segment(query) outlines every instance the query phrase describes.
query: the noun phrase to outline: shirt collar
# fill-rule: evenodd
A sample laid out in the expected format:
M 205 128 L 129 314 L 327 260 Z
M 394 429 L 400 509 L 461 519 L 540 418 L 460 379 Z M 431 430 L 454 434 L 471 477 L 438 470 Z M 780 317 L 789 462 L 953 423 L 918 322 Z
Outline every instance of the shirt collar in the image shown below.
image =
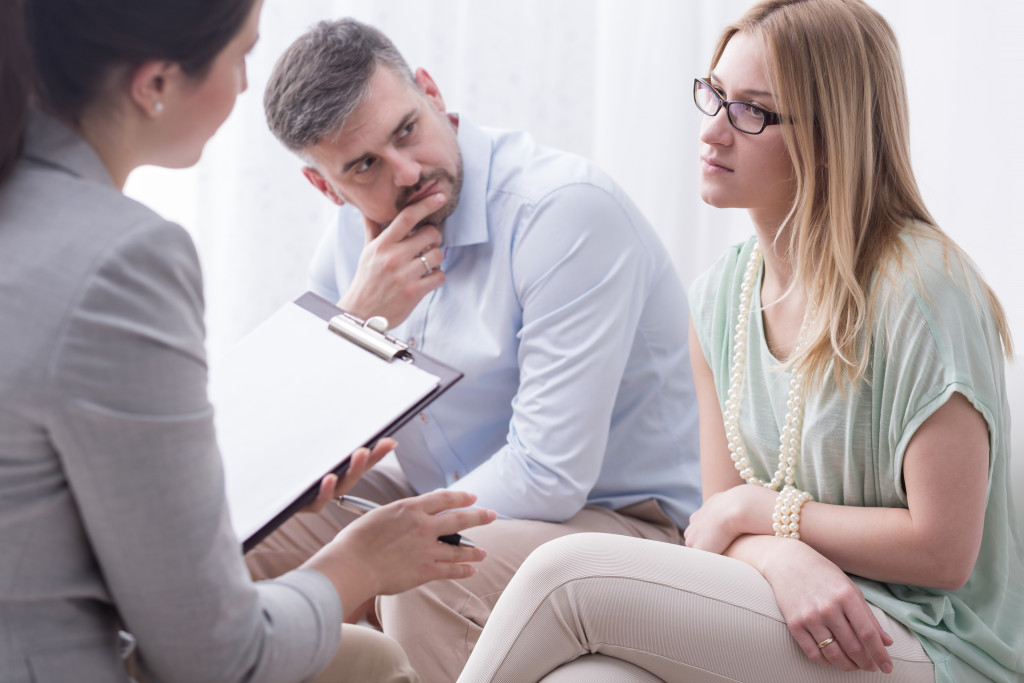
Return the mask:
M 113 187 L 113 182 L 104 164 L 92 147 L 73 130 L 55 118 L 41 111 L 33 109 L 29 113 L 29 118 L 25 138 L 23 157 L 90 181 Z
M 492 140 L 483 130 L 473 124 L 464 117 L 458 117 L 457 137 L 463 165 L 463 183 L 457 208 L 446 220 L 443 229 L 443 238 L 444 246 L 464 246 L 482 243 L 488 241 L 487 212 L 486 204 L 492 149 Z

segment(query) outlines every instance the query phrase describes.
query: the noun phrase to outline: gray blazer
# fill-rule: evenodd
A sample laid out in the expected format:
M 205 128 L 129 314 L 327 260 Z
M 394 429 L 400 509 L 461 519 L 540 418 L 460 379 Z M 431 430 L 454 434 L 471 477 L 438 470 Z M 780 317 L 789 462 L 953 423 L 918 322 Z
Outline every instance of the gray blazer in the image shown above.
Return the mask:
M 92 148 L 52 118 L 34 113 L 22 159 L 0 194 L 0 681 L 115 681 L 128 679 L 118 653 L 118 629 L 128 629 L 137 639 L 143 671 L 154 680 L 206 681 L 251 680 L 282 682 L 312 677 L 328 663 L 339 643 L 341 610 L 336 592 L 324 575 L 306 569 L 260 585 L 250 582 L 226 509 L 221 467 L 206 393 L 202 285 L 196 252 L 187 232 L 119 193 Z

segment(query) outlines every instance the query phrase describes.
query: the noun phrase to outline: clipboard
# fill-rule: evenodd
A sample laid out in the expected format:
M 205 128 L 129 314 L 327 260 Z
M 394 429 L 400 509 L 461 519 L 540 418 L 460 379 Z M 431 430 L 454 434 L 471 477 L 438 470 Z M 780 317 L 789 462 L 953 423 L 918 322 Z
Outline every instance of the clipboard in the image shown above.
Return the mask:
M 315 499 L 322 477 L 332 471 L 340 476 L 348 469 L 350 452 L 392 434 L 459 380 L 463 374 L 389 336 L 383 317 L 362 321 L 309 291 L 274 314 L 221 357 L 210 361 L 210 394 L 224 469 L 225 488 L 232 525 L 246 553 L 286 520 Z

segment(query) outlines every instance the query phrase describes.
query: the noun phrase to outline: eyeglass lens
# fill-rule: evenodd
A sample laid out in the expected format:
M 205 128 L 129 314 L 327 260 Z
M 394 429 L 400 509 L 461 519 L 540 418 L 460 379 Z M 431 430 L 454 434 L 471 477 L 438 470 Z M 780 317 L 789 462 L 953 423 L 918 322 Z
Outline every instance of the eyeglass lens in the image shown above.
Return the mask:
M 727 108 L 729 120 L 740 131 L 751 134 L 758 134 L 766 127 L 766 116 L 764 111 L 752 105 L 742 102 L 734 101 L 728 103 Z M 697 79 L 694 92 L 695 102 L 701 111 L 710 116 L 716 115 L 725 102 L 711 86 Z

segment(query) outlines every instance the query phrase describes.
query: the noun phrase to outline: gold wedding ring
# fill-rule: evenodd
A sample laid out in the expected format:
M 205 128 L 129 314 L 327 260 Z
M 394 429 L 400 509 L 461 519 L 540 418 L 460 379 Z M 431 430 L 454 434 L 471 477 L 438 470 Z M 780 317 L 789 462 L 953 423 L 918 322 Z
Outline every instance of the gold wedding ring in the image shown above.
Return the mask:
M 419 258 L 425 268 L 425 272 L 428 276 L 432 271 L 433 269 L 429 262 L 425 256 L 426 255 L 420 255 Z
M 825 647 L 834 642 L 834 637 L 830 636 L 816 645 L 821 649 Z

